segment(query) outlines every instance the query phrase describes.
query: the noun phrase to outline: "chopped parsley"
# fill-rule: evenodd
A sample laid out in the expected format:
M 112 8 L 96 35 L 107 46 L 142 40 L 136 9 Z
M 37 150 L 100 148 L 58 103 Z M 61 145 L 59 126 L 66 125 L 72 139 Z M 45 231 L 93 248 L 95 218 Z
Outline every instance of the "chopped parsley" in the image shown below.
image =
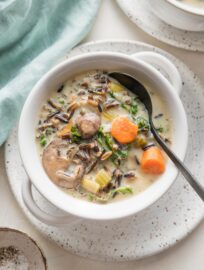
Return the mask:
M 60 104 L 64 105 L 65 103 L 64 99 L 60 99 L 59 102 Z
M 130 112 L 130 106 L 124 103 L 121 103 L 121 107 L 127 111 Z
M 114 91 L 109 91 L 108 93 L 112 98 L 116 99 L 116 97 L 114 93 L 112 92 Z
M 80 143 L 80 142 L 82 138 L 81 134 L 79 132 L 78 128 L 76 126 L 72 126 L 71 131 L 71 137 L 72 141 L 76 143 Z
M 157 132 L 162 133 L 164 132 L 164 128 L 160 125 L 159 127 L 156 127 Z
M 40 143 L 41 147 L 43 147 L 47 144 L 47 140 L 45 135 L 43 133 L 40 137 Z
M 111 135 L 109 134 L 104 134 L 103 129 L 103 127 L 101 126 L 98 131 L 97 136 L 97 140 L 99 143 L 103 148 L 103 149 L 107 151 L 110 150 L 113 152 L 111 156 L 110 155 L 110 160 L 116 165 L 118 165 L 119 161 L 122 160 L 126 159 L 128 156 L 128 149 L 121 149 L 119 148 L 115 150 L 113 146 L 114 146 L 115 143 Z
M 138 105 L 136 101 L 134 99 L 130 106 L 130 113 L 135 116 L 138 112 Z
M 131 114 L 132 118 L 133 117 L 138 113 L 138 104 L 136 100 L 136 98 L 134 98 L 132 102 L 130 103 L 132 104 L 125 104 L 125 103 L 120 101 L 121 100 L 118 100 L 114 93 L 111 91 L 108 92 L 110 96 L 114 99 L 115 99 L 119 102 L 120 102 L 120 106 L 124 109 Z
M 112 191 L 111 190 L 111 195 L 114 196 L 117 194 L 121 194 L 125 195 L 129 194 L 133 194 L 133 189 L 131 187 L 127 186 L 124 186 L 120 187 Z
M 52 134 L 53 130 L 53 128 L 49 127 L 47 128 L 46 128 L 45 132 L 46 136 L 48 136 Z
M 148 131 L 150 129 L 150 125 L 148 121 L 148 119 L 147 121 L 144 117 L 140 116 L 136 118 L 136 122 L 140 131 Z
M 115 197 L 116 195 L 120 194 L 124 195 L 133 194 L 133 189 L 131 187 L 127 186 L 124 186 L 120 187 L 111 191 L 104 196 L 99 196 L 95 194 L 89 193 L 87 195 L 88 200 L 91 201 L 95 201 L 101 203 L 106 203 L 111 199 Z

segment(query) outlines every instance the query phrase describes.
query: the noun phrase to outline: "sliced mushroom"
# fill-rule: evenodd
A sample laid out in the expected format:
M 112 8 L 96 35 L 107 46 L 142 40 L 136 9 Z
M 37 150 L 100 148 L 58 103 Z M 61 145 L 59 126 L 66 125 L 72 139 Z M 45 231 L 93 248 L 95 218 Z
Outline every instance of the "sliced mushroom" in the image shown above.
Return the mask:
M 68 159 L 70 160 L 74 160 L 73 159 L 78 150 L 78 147 L 75 145 L 72 146 L 68 148 L 70 149 L 68 149 L 66 154 Z
M 67 157 L 61 155 L 62 152 L 65 151 L 68 146 L 63 140 L 59 139 L 56 139 L 50 143 L 45 149 L 43 153 L 42 159 L 42 163 L 45 170 L 49 178 L 56 184 L 62 187 L 69 188 L 74 188 L 82 177 L 85 170 L 83 165 L 81 164 L 75 167 L 74 173 L 70 174 L 67 171 L 72 161 L 71 159 L 65 158 Z
M 56 174 L 59 180 L 58 185 L 62 187 L 70 189 L 70 188 L 74 188 L 78 185 L 80 180 L 83 176 L 84 174 L 84 170 L 85 170 L 83 165 L 82 164 L 78 164 L 80 165 L 77 165 L 73 173 L 69 173 L 64 171 L 57 171 Z
M 91 113 L 87 113 L 82 116 L 79 116 L 76 121 L 77 127 L 78 127 L 80 132 L 81 132 L 83 138 L 88 139 L 86 138 L 90 138 L 95 135 L 99 128 L 101 123 L 101 119 L 100 118 L 97 114 L 90 112 Z
M 57 139 L 53 141 L 44 149 L 44 150 L 42 158 L 42 163 L 45 170 L 50 179 L 57 184 L 59 180 L 56 174 L 57 171 L 61 170 L 65 171 L 69 165 L 69 160 L 65 158 L 60 156 L 59 150 L 63 145 L 64 147 L 64 143 L 62 140 L 58 139 Z

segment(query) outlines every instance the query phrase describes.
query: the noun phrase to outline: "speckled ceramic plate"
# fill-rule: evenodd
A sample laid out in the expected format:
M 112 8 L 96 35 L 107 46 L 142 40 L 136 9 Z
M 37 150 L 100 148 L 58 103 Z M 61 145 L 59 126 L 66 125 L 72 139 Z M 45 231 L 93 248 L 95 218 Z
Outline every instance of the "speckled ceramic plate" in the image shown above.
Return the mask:
M 19 154 L 16 133 L 16 129 L 11 135 L 6 144 L 5 155 L 6 153 L 6 165 L 9 182 L 14 195 L 25 214 L 41 233 L 64 248 L 76 254 L 95 259 L 106 260 L 129 260 L 138 259 L 155 254 L 164 250 L 173 245 L 190 233 L 199 223 L 204 216 L 204 205 L 191 188 L 180 175 L 170 189 L 156 204 L 134 216 L 119 221 L 98 223 L 91 221 L 80 221 L 77 223 L 66 226 L 66 228 L 59 228 L 48 226 L 36 220 L 27 210 L 22 200 L 21 193 L 21 183 L 27 179 Z M 132 54 L 141 51 L 156 51 L 166 56 L 174 62 L 178 68 L 182 76 L 183 82 L 183 89 L 181 97 L 187 112 L 189 126 L 191 127 L 189 135 L 189 145 L 187 154 L 186 163 L 199 179 L 204 180 L 204 171 L 200 162 L 204 157 L 204 147 L 203 143 L 204 131 L 204 92 L 199 80 L 183 63 L 171 55 L 159 49 L 143 43 L 131 42 L 117 42 L 105 41 L 85 44 L 74 49 L 67 56 L 66 58 L 89 52 L 102 51 L 113 51 L 122 52 L 126 54 Z M 52 213 L 62 213 L 51 205 L 35 190 L 33 190 L 36 202 L 43 210 Z
M 20 231 L 14 229 L 8 228 L 0 228 L 0 269 L 3 270 L 47 270 L 47 265 L 46 260 L 41 250 L 38 246 L 37 243 L 26 234 Z
M 188 31 L 180 30 L 167 24 L 161 20 L 156 16 L 149 10 L 147 2 L 152 0 L 117 0 L 117 2 L 124 13 L 128 16 L 130 20 L 134 22 L 137 26 L 150 35 L 158 39 L 159 40 L 176 47 L 183 48 L 188 50 L 197 51 L 204 51 L 204 32 L 192 32 Z

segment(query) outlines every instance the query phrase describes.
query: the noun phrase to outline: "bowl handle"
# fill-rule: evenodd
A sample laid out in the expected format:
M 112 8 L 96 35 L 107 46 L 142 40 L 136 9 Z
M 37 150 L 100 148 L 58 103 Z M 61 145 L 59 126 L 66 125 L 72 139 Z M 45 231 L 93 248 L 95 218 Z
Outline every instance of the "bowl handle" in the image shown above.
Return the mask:
M 33 198 L 32 191 L 32 185 L 30 181 L 28 180 L 27 180 L 23 182 L 22 189 L 22 198 L 27 208 L 33 216 L 42 222 L 49 225 L 58 226 L 77 222 L 81 219 L 68 214 L 70 215 L 62 216 L 55 216 L 47 213 L 38 207 Z
M 166 73 L 168 77 L 168 80 L 173 87 L 177 90 L 178 94 L 180 94 L 182 89 L 182 82 L 181 77 L 178 70 L 174 64 L 166 57 L 158 53 L 147 51 L 143 51 L 145 52 L 139 52 L 132 55 L 132 56 L 145 62 L 156 68 L 156 67 L 160 69 L 165 73 Z

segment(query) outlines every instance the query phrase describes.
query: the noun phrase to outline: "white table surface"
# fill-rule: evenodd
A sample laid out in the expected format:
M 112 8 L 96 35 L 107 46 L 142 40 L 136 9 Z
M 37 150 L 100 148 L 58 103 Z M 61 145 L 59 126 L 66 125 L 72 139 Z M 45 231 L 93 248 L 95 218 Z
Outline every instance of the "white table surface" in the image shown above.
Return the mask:
M 95 269 L 100 270 L 102 269 L 111 270 L 115 269 L 120 270 L 130 270 L 134 269 L 141 270 L 173 270 L 171 269 L 180 270 L 204 270 L 204 222 L 201 223 L 191 235 L 172 248 L 160 254 L 143 260 L 120 263 L 108 263 L 93 261 L 73 255 L 69 253 L 43 237 L 29 222 L 20 209 L 15 200 L 8 185 L 4 162 L 4 148 L 0 147 L 0 196 L 1 200 L 0 215 L 0 227 L 12 227 L 24 231 L 34 238 L 41 246 L 48 260 L 49 270 L 63 270 L 67 269 L 78 270 L 90 270 Z M 145 34 L 128 19 L 119 8 L 114 0 L 102 0 L 101 8 L 94 26 L 91 32 L 83 42 L 108 39 L 136 40 L 146 42 L 164 49 L 178 57 L 184 62 L 204 80 L 204 53 L 195 53 L 171 47 L 160 42 Z

